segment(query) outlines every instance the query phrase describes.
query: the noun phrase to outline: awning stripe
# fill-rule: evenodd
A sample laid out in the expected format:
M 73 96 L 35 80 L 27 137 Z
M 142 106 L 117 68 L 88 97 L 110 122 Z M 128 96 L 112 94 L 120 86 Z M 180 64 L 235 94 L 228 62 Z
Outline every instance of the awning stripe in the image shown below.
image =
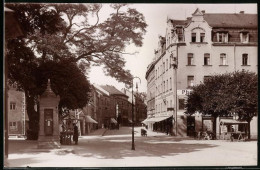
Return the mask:
M 98 121 L 97 123 L 93 118 L 92 120 L 91 116 L 86 116 L 86 120 L 85 118 L 86 122 L 91 123 L 96 123 L 97 125 Z
M 117 121 L 113 118 L 111 118 L 111 123 L 115 123 L 116 125 Z
M 232 125 L 237 124 L 245 124 L 249 123 L 245 121 L 240 121 L 232 119 L 224 119 L 226 120 L 222 120 L 221 119 L 220 124 L 228 125 L 226 124 L 234 124 Z
M 162 121 L 171 117 L 172 116 L 167 116 L 169 117 L 156 117 L 148 119 L 146 119 L 142 122 L 145 123 L 149 123 L 158 122 Z

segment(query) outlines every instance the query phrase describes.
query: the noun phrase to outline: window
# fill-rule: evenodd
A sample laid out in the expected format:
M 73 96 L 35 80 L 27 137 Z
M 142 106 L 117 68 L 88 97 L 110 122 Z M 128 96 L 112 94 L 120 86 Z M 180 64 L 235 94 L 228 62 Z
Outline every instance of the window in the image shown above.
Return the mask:
M 246 43 L 249 42 L 249 33 L 247 32 L 241 32 L 240 34 L 240 38 L 242 43 Z
M 220 65 L 227 65 L 227 59 L 226 54 L 222 53 L 221 55 L 220 53 Z
M 187 65 L 194 65 L 194 61 L 193 54 L 192 53 L 188 53 L 188 61 Z
M 163 92 L 165 92 L 165 80 L 163 83 Z
M 171 68 L 171 59 L 173 56 L 171 53 L 169 63 L 169 68 Z
M 184 41 L 183 36 L 183 28 L 181 27 L 177 27 L 176 32 L 178 36 L 178 41 L 180 42 Z
M 16 106 L 16 103 L 12 102 L 10 104 L 10 110 L 15 110 Z
M 16 122 L 9 122 L 10 129 L 14 130 L 15 128 L 16 130 L 17 126 Z
M 205 33 L 200 33 L 200 42 L 205 42 Z
M 166 70 L 168 70 L 168 59 L 166 59 Z
M 248 65 L 248 54 L 243 54 L 242 57 L 242 65 Z
M 185 99 L 179 99 L 179 110 L 184 110 L 185 108 Z
M 194 86 L 194 76 L 189 76 L 188 75 L 187 80 L 188 87 L 190 87 Z
M 192 33 L 191 37 L 191 41 L 194 42 L 196 42 L 196 33 Z
M 217 41 L 220 42 L 228 42 L 228 33 L 217 33 Z
M 204 82 L 210 79 L 211 76 L 204 76 Z
M 172 79 L 170 77 L 170 90 L 172 90 Z
M 204 65 L 210 65 L 210 54 L 206 53 L 205 55 L 204 53 Z
M 166 82 L 166 91 L 168 91 L 168 79 Z
M 163 62 L 163 74 L 165 71 L 165 62 Z

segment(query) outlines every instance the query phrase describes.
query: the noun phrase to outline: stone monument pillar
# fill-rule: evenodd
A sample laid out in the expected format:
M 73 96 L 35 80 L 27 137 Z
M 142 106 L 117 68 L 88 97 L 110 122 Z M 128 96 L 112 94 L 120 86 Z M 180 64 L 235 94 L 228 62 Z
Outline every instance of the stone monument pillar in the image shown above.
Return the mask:
M 49 78 L 48 81 L 47 88 L 45 91 L 40 97 L 40 102 L 39 100 L 40 106 L 40 116 L 39 129 L 38 144 L 38 148 L 60 148 L 60 142 L 59 125 L 58 110 L 58 106 L 60 99 L 60 97 L 55 95 L 55 94 L 51 89 L 50 82 Z

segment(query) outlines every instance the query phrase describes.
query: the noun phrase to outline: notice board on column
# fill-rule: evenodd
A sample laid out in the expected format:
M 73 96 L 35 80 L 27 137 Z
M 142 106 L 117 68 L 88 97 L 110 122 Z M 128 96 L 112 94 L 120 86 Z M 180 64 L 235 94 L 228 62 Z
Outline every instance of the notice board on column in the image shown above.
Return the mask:
M 211 119 L 207 120 L 203 120 L 203 130 L 206 131 L 206 130 L 209 131 L 213 131 L 213 123 Z

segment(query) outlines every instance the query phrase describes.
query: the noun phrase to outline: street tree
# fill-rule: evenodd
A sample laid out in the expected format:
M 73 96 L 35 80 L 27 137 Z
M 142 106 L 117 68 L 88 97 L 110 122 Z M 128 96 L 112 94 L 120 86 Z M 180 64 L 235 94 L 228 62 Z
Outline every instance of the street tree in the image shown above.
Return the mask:
M 35 111 L 35 105 L 39 106 L 38 103 L 38 96 L 42 94 L 46 90 L 47 84 L 47 79 L 51 79 L 51 87 L 55 94 L 60 96 L 59 109 L 61 112 L 62 108 L 73 109 L 81 108 L 85 106 L 88 102 L 89 98 L 88 94 L 90 90 L 90 85 L 83 71 L 74 63 L 65 60 L 57 62 L 50 60 L 43 63 L 37 64 L 30 49 L 23 46 L 19 46 L 19 43 L 12 42 L 12 46 L 9 47 L 9 52 L 7 56 L 10 62 L 8 62 L 9 66 L 9 81 L 11 85 L 14 81 L 17 85 L 18 90 L 21 90 L 25 92 L 26 102 L 26 108 L 29 119 L 29 126 L 28 139 L 36 139 L 38 130 L 39 116 L 39 108 Z M 18 54 L 21 60 L 17 60 L 17 56 Z M 18 48 L 19 50 L 15 49 Z
M 38 115 L 34 109 L 34 105 L 37 101 L 37 96 L 42 90 L 38 86 L 44 86 L 36 83 L 37 74 L 37 69 L 44 67 L 44 63 L 51 61 L 58 63 L 64 61 L 76 64 L 80 70 L 86 74 L 91 65 L 103 66 L 105 74 L 115 78 L 120 81 L 130 85 L 132 78 L 130 71 L 124 68 L 125 65 L 124 54 L 130 54 L 124 50 L 131 43 L 137 46 L 142 46 L 142 42 L 143 36 L 146 31 L 147 24 L 145 23 L 144 16 L 135 9 L 129 7 L 125 4 L 110 4 L 111 13 L 102 23 L 99 16 L 103 6 L 99 4 L 24 4 L 5 4 L 8 8 L 12 9 L 16 12 L 18 19 L 23 27 L 25 37 L 13 39 L 8 42 L 10 62 L 7 63 L 11 70 L 9 76 L 12 81 L 18 82 L 20 89 L 26 91 L 26 98 L 28 111 L 28 115 Z M 37 118 L 29 116 L 30 121 L 37 121 Z M 92 23 L 93 19 L 97 21 Z M 104 7 L 108 8 L 108 4 Z
M 257 77 L 256 73 L 241 71 L 243 72 L 235 71 L 237 72 L 214 75 L 207 79 L 203 83 L 193 87 L 192 91 L 188 98 L 186 106 L 187 112 L 189 114 L 193 114 L 196 112 L 202 113 L 204 115 L 211 115 L 214 119 L 213 130 L 216 131 L 216 119 L 218 116 L 237 115 L 239 120 L 246 120 L 248 123 L 248 129 L 250 130 L 250 122 L 257 113 Z M 249 132 L 249 139 L 250 137 L 250 131 Z

